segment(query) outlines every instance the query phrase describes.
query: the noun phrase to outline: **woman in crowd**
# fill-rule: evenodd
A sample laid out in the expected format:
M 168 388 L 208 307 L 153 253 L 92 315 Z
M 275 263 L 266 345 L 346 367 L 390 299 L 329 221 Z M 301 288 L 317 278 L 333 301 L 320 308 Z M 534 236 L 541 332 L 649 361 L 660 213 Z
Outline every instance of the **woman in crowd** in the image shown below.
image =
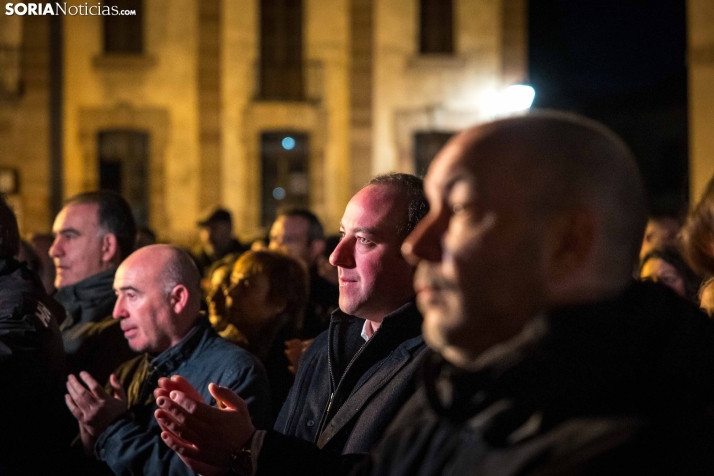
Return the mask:
M 226 297 L 225 293 L 230 284 L 231 273 L 233 266 L 240 255 L 238 254 L 229 254 L 212 265 L 207 274 L 208 278 L 205 289 L 208 312 L 209 319 L 214 329 L 218 332 L 224 331 L 228 323 L 226 319 Z
M 640 278 L 644 280 L 650 280 L 661 283 L 669 287 L 681 296 L 698 303 L 697 294 L 701 280 L 697 276 L 689 267 L 676 249 L 672 247 L 667 247 L 662 249 L 653 249 L 644 255 L 640 263 Z
M 258 357 L 265 366 L 271 386 L 275 415 L 279 411 L 292 384 L 293 376 L 288 369 L 289 363 L 284 351 L 284 341 L 292 335 L 294 326 L 304 311 L 308 293 L 306 272 L 299 262 L 281 253 L 265 251 L 247 251 L 236 261 L 230 274 L 230 284 L 226 290 L 225 315 L 226 326 L 219 333 L 224 337 L 240 345 Z

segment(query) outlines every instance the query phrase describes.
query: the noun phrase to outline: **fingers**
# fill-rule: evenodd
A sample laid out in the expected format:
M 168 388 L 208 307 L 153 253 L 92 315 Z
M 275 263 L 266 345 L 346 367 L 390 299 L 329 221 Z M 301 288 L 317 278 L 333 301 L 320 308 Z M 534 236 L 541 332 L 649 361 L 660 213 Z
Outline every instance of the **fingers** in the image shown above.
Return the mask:
M 81 422 L 84 416 L 84 414 L 80 408 L 75 404 L 72 398 L 69 394 L 65 394 L 65 401 L 68 408 L 74 417 Z
M 156 400 L 157 399 L 161 397 L 170 398 L 170 391 L 167 390 L 163 388 L 157 387 L 159 388 L 154 389 L 153 394 Z
M 213 383 L 210 383 L 208 388 L 210 393 L 216 400 L 218 402 L 222 403 L 225 407 L 234 409 L 243 414 L 247 414 L 247 405 L 243 399 L 242 399 L 229 388 L 219 386 Z
M 193 400 L 200 402 L 204 401 L 199 392 L 184 378 L 179 375 L 175 375 L 170 378 L 161 377 L 158 382 L 159 387 L 157 389 L 165 390 L 157 395 L 157 391 L 153 392 L 157 399 L 160 395 L 168 396 L 173 391 L 178 391 L 183 393 Z
M 171 390 L 183 392 L 187 397 L 197 402 L 204 402 L 203 398 L 201 395 L 186 379 L 179 375 L 175 375 L 171 377 L 171 382 L 177 386 Z
M 189 458 L 196 458 L 200 457 L 200 454 L 196 447 L 182 440 L 170 432 L 166 431 L 162 431 L 161 436 L 162 439 L 167 446 L 180 455 Z
M 182 424 L 176 421 L 169 412 L 167 412 L 161 409 L 157 409 L 154 413 L 154 416 L 162 431 L 168 432 L 188 443 L 194 444 L 199 441 L 198 435 Z
M 126 401 L 127 399 L 125 391 L 123 387 L 114 374 L 110 374 L 110 384 L 114 392 L 114 397 L 121 400 Z
M 96 396 L 102 399 L 109 397 L 102 385 L 93 378 L 89 373 L 85 371 L 81 371 L 79 374 L 80 377 L 85 384 L 88 389 Z
M 196 410 L 196 403 L 189 399 L 183 398 L 176 399 L 180 395 L 182 396 L 181 392 L 177 392 L 173 391 L 170 398 L 163 397 L 159 397 L 156 401 L 158 407 L 167 413 L 176 421 L 181 424 L 200 424 L 200 421 L 193 414 Z
M 83 408 L 96 404 L 96 397 L 84 387 L 74 375 L 69 375 L 66 386 L 69 394 L 76 406 Z

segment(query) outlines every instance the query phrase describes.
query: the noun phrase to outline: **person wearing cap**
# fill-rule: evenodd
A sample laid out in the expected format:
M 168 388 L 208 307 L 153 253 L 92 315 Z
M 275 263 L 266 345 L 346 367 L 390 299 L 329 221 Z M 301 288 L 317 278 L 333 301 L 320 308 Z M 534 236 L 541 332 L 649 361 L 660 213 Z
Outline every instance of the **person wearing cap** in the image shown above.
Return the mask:
M 193 253 L 195 261 L 204 275 L 213 263 L 232 253 L 240 254 L 248 249 L 233 235 L 232 217 L 230 212 L 224 208 L 217 207 L 197 223 L 200 228 L 200 237 L 201 243 L 198 249 Z

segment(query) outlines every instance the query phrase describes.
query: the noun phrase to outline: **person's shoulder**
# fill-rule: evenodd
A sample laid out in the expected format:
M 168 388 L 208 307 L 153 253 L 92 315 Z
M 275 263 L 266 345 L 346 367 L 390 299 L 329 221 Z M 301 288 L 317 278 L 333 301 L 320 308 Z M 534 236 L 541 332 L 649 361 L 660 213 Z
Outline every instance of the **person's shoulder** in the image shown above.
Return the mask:
M 223 361 L 235 363 L 241 363 L 245 365 L 260 365 L 258 358 L 245 349 L 234 343 L 220 336 L 211 329 L 209 339 L 209 345 L 203 347 L 201 352 L 205 357 L 209 356 L 219 362 Z

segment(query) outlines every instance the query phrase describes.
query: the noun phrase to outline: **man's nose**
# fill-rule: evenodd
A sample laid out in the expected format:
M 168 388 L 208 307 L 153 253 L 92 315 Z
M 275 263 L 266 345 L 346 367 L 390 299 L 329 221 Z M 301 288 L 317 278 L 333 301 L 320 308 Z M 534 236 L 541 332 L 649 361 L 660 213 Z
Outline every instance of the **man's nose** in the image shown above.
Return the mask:
M 63 253 L 62 253 L 60 244 L 59 243 L 59 237 L 56 237 L 48 251 L 48 255 L 52 258 L 56 257 L 60 257 Z
M 355 266 L 354 255 L 354 240 L 342 239 L 337 245 L 334 251 L 330 256 L 329 261 L 331 265 L 346 268 L 351 268 Z
M 123 300 L 120 296 L 116 302 L 112 313 L 112 317 L 115 319 L 120 319 L 127 316 L 126 311 L 124 308 L 123 304 Z
M 411 265 L 416 266 L 421 259 L 434 262 L 440 261 L 442 256 L 442 247 L 441 245 L 445 228 L 440 226 L 440 219 L 427 215 L 415 228 L 405 240 L 401 248 L 401 251 L 404 257 Z

